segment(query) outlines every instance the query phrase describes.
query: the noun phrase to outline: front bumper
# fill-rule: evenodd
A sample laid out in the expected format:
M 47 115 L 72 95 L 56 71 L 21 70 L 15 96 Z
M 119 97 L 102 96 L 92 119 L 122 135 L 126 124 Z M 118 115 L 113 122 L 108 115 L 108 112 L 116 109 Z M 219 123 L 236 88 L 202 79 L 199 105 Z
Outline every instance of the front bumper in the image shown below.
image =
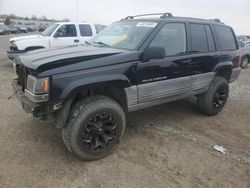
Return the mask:
M 7 53 L 8 58 L 12 60 L 16 58 L 18 56 L 26 52 L 23 50 L 8 50 L 6 51 Z
M 52 122 L 55 120 L 54 111 L 52 107 L 53 106 L 48 103 L 50 102 L 34 102 L 34 100 L 39 99 L 39 100 L 42 98 L 28 98 L 31 97 L 28 95 L 27 97 L 27 93 L 24 93 L 19 85 L 18 86 L 17 80 L 13 80 L 12 85 L 13 91 L 22 107 L 24 111 L 28 113 L 32 113 L 34 118 L 44 122 Z M 32 97 L 34 97 L 35 96 L 31 96 Z
M 230 77 L 230 82 L 233 82 L 238 79 L 240 75 L 241 69 L 239 66 L 238 68 L 236 68 L 232 69 L 231 78 Z
M 13 92 L 14 92 L 24 111 L 28 113 L 33 113 L 39 106 L 39 104 L 32 101 L 26 96 L 25 95 L 21 88 L 20 87 L 17 82 L 17 80 L 14 80 L 12 83 Z

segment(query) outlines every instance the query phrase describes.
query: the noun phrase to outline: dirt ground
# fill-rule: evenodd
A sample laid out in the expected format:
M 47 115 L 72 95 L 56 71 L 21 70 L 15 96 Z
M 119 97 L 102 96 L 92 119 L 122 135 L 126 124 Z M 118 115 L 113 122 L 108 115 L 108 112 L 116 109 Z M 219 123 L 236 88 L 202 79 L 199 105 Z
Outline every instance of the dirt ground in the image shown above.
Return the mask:
M 39 123 L 33 120 L 31 115 L 24 112 L 15 98 L 8 100 L 7 98 L 12 94 L 11 81 L 15 76 L 11 63 L 4 52 L 8 45 L 8 36 L 0 36 L 0 140 L 0 187 L 72 187 L 127 187 L 131 188 L 146 187 L 229 187 L 250 188 L 250 69 L 242 71 L 241 78 L 230 86 L 230 96 L 227 104 L 222 113 L 214 117 L 207 117 L 197 112 L 195 98 L 191 98 L 166 104 L 138 112 L 129 114 L 127 126 L 124 137 L 118 149 L 111 155 L 103 159 L 92 162 L 84 162 L 69 153 L 64 146 L 61 136 L 61 131 L 50 125 Z M 213 150 L 213 145 L 219 144 L 227 149 L 225 155 Z

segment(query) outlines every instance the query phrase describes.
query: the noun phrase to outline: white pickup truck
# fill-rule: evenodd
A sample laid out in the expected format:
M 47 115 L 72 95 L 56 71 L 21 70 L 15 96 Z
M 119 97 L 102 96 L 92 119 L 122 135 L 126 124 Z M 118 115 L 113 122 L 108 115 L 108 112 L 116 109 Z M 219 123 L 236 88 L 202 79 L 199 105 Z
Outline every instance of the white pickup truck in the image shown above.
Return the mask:
M 33 50 L 44 48 L 49 48 L 66 46 L 70 46 L 84 43 L 91 38 L 97 34 L 96 28 L 95 28 L 94 24 L 88 23 L 82 23 L 62 22 L 58 22 L 60 23 L 55 23 L 49 26 L 42 34 L 38 35 L 34 35 L 15 37 L 10 39 L 10 47 L 7 51 L 7 54 L 10 59 L 14 59 L 17 56 L 23 53 Z

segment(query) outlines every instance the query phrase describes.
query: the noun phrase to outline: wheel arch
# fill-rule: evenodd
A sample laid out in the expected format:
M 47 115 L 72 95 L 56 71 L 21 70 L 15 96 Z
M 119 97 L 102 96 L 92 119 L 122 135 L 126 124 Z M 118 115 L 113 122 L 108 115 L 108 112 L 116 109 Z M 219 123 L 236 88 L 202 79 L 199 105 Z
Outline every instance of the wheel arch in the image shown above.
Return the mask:
M 214 67 L 213 71 L 216 73 L 215 76 L 223 77 L 224 78 L 229 82 L 231 77 L 233 66 L 233 62 L 231 61 L 226 61 L 224 62 L 219 63 Z
M 28 47 L 27 47 L 24 49 L 26 53 L 27 52 L 33 50 L 35 50 L 45 48 L 44 46 L 30 46 Z
M 119 79 L 118 77 L 111 79 L 106 78 L 105 80 L 102 76 L 102 78 L 98 78 L 86 79 L 89 81 L 80 80 L 76 81 L 69 86 L 65 88 L 60 98 L 61 98 L 63 104 L 63 108 L 57 112 L 56 113 L 56 127 L 60 128 L 64 127 L 68 119 L 68 115 L 70 112 L 75 103 L 84 98 L 90 96 L 98 95 L 102 95 L 110 98 L 114 100 L 119 104 L 120 104 L 125 113 L 128 111 L 127 98 L 125 88 L 130 86 L 131 85 L 128 79 L 124 76 L 119 76 Z

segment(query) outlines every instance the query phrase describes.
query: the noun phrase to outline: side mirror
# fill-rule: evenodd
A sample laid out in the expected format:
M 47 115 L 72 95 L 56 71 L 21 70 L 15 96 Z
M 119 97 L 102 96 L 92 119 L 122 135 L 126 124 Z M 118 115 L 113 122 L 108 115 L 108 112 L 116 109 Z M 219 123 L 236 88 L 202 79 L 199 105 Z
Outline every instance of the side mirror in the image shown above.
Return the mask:
M 63 37 L 63 33 L 62 32 L 58 32 L 58 30 L 54 35 L 53 37 L 56 38 Z
M 163 47 L 157 46 L 153 46 L 149 47 L 144 51 L 143 56 L 143 60 L 146 61 L 150 60 L 151 59 L 160 59 L 165 58 L 166 55 L 165 50 Z
M 58 36 L 60 35 L 56 32 L 53 37 L 56 38 L 60 37 Z

